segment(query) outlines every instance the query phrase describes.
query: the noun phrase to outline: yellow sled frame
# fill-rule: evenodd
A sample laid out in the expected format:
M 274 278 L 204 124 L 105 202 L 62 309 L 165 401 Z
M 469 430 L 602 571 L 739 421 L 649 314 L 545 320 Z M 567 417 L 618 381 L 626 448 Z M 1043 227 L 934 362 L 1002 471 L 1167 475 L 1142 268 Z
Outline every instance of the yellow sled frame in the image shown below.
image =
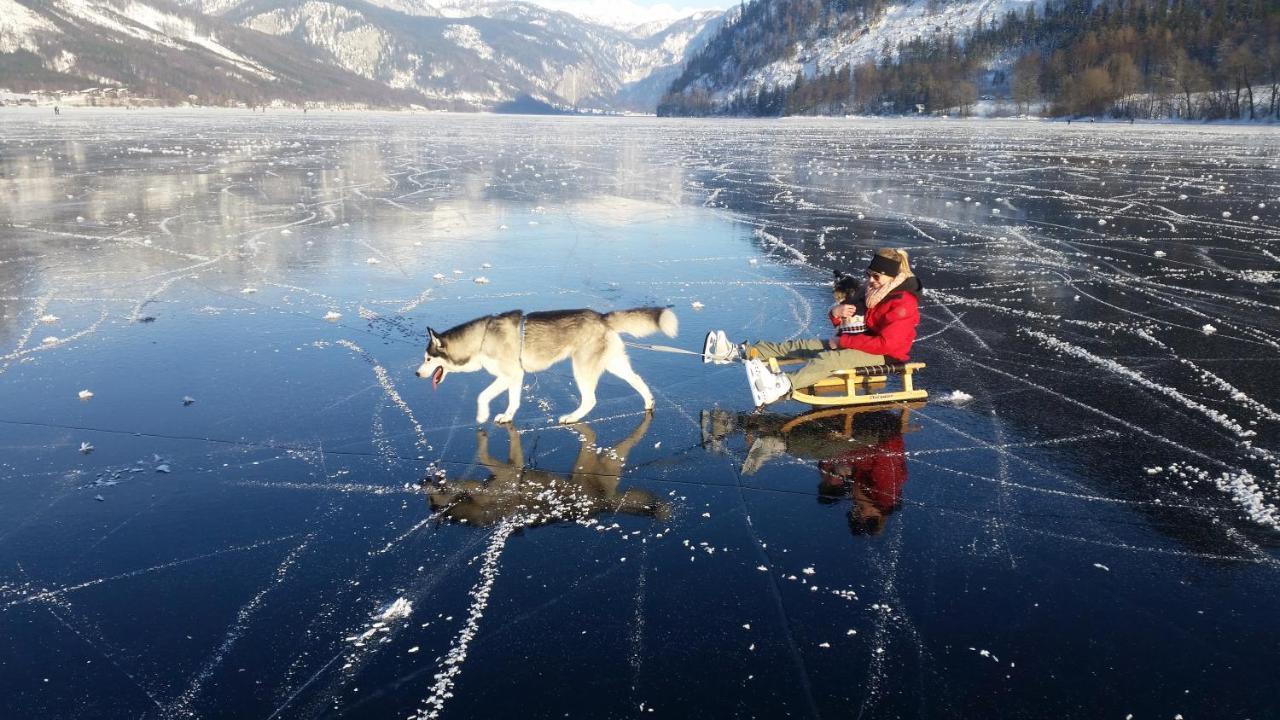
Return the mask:
M 923 400 L 896 402 L 890 407 L 869 405 L 819 408 L 807 412 L 793 418 L 781 426 L 780 432 L 785 435 L 804 423 L 832 417 L 839 417 L 843 419 L 843 436 L 848 439 L 854 438 L 855 419 L 858 415 L 876 412 L 883 412 L 898 409 L 900 413 L 899 424 L 901 433 L 906 434 L 919 428 L 910 424 L 910 412 L 928 404 Z
M 810 387 L 793 389 L 790 398 L 813 406 L 832 406 L 867 405 L 927 399 L 927 390 L 914 388 L 913 373 L 926 367 L 925 363 L 914 362 L 903 364 L 892 364 L 838 371 Z M 901 390 L 888 392 L 885 388 L 889 375 L 901 376 Z M 770 357 L 768 364 L 773 373 L 779 372 L 779 360 Z M 781 364 L 805 362 L 800 359 L 782 359 Z

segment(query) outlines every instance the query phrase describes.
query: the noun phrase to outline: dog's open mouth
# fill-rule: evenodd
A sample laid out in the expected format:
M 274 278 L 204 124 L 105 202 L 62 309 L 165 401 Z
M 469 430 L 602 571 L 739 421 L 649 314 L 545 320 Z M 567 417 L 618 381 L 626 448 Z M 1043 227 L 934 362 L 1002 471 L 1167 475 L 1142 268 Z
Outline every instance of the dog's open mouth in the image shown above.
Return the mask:
M 442 381 L 446 372 L 442 366 L 438 366 L 433 372 L 431 378 L 433 391 L 435 390 Z

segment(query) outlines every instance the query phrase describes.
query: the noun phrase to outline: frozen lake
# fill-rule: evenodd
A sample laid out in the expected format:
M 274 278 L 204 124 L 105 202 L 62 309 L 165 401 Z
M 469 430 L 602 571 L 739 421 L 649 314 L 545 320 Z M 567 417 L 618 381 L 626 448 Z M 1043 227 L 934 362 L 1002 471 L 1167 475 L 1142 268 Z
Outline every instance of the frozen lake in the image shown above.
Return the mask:
M 1280 716 L 1275 680 L 1280 644 L 1280 136 L 1271 128 L 852 121 L 721 122 L 382 115 L 70 112 L 57 119 L 13 109 L 0 116 L 0 691 L 5 717 L 82 718 L 556 717 L 1097 718 L 1264 718 Z M 927 405 L 793 422 L 806 408 L 788 401 L 754 414 L 740 365 L 709 366 L 688 355 L 631 348 L 632 363 L 658 399 L 652 416 L 624 383 L 606 376 L 587 424 L 553 425 L 578 402 L 567 363 L 530 377 L 514 427 L 475 424 L 475 398 L 489 376 L 453 374 L 437 390 L 414 376 L 427 334 L 491 312 L 670 305 L 680 318 L 680 337 L 641 340 L 697 350 L 707 330 L 769 340 L 824 335 L 830 268 L 860 271 L 876 246 L 907 247 L 926 288 L 914 358 L 929 364 L 917 381 L 932 393 Z

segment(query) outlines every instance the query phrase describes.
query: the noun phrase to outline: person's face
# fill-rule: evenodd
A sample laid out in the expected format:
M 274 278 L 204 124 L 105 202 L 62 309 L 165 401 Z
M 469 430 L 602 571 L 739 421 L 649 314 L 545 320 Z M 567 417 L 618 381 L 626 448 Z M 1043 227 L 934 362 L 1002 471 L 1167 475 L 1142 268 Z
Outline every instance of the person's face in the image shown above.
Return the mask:
M 871 271 L 867 271 L 866 276 L 868 280 L 868 285 L 873 291 L 878 290 L 882 287 L 888 284 L 891 280 L 890 276 L 877 272 Z

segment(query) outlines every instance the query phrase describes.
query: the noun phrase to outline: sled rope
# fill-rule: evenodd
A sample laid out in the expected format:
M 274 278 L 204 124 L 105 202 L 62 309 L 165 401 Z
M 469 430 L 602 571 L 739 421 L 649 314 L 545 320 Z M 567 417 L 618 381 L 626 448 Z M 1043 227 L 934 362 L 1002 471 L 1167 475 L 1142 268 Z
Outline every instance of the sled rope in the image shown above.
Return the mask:
M 639 343 L 624 341 L 624 344 L 631 347 L 661 352 L 702 356 L 702 352 L 697 352 L 671 346 Z

